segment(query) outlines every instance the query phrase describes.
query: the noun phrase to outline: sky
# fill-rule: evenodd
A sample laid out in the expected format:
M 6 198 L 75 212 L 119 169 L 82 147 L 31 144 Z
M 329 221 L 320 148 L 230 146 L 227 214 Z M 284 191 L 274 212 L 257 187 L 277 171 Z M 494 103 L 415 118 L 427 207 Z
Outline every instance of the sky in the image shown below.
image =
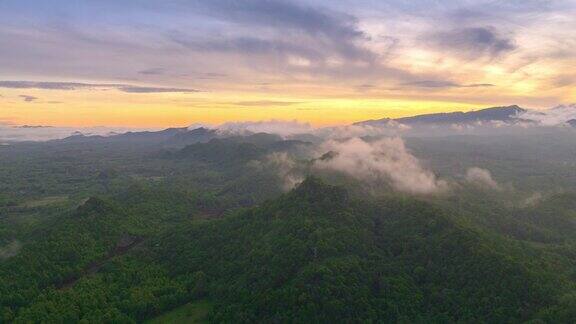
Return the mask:
M 576 102 L 576 0 L 461 0 L 306 0 L 0 0 L 0 124 L 15 125 L 146 127 L 184 126 L 197 123 L 218 124 L 231 121 L 298 120 L 317 126 L 337 125 L 369 119 L 517 104 L 527 108 L 540 109 Z

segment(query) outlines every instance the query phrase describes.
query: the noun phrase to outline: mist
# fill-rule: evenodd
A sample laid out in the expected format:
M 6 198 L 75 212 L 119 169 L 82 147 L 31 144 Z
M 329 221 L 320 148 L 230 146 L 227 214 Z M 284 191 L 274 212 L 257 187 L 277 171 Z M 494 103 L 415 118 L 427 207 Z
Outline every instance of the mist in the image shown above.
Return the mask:
M 88 136 L 93 135 L 110 136 L 131 131 L 158 130 L 156 129 L 152 129 L 117 127 L 63 127 L 41 126 L 32 126 L 28 125 L 20 126 L 0 123 L 0 144 L 5 144 L 13 142 L 34 141 L 46 141 L 60 139 L 75 135 L 83 135 Z
M 312 133 L 314 130 L 310 124 L 297 121 L 267 120 L 269 121 L 241 122 L 233 122 L 225 123 L 217 127 L 216 130 L 223 135 L 247 135 L 255 133 L 265 133 L 276 134 L 285 137 L 293 135 Z
M 569 126 L 570 122 L 576 122 L 576 104 L 571 104 L 569 105 L 560 105 L 549 109 L 543 110 L 529 110 L 519 115 L 518 119 L 530 121 L 542 126 Z
M 373 142 L 369 142 L 359 138 L 353 138 L 342 141 L 330 140 L 320 145 L 320 150 L 324 152 L 331 152 L 330 157 L 315 160 L 314 168 L 321 170 L 330 170 L 342 172 L 358 180 L 368 183 L 376 183 L 383 180 L 389 182 L 393 189 L 405 193 L 425 195 L 442 193 L 448 191 L 448 183 L 437 178 L 435 174 L 422 166 L 419 160 L 408 151 L 403 140 L 397 137 L 379 139 Z
M 479 186 L 496 190 L 501 190 L 501 186 L 494 180 L 490 171 L 488 170 L 476 167 L 472 167 L 467 170 L 465 177 L 466 181 L 472 184 Z
M 298 171 L 298 164 L 294 158 L 285 152 L 275 152 L 265 156 L 262 160 L 256 161 L 251 161 L 248 165 L 260 171 L 268 171 L 274 173 L 280 181 L 280 186 L 283 191 L 289 191 L 295 187 L 305 179 L 304 175 Z

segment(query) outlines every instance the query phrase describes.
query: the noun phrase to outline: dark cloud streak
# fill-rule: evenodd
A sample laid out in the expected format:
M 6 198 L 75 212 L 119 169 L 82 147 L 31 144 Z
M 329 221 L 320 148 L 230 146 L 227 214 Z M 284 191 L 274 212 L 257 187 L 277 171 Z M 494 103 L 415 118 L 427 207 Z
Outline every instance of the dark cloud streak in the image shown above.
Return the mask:
M 216 35 L 209 37 L 179 31 L 168 33 L 168 38 L 176 43 L 193 50 L 206 51 L 238 52 L 246 54 L 259 53 L 270 53 L 276 55 L 298 55 L 313 61 L 319 61 L 335 55 L 345 59 L 373 63 L 377 54 L 362 46 L 363 42 L 368 40 L 368 36 L 358 27 L 358 19 L 352 15 L 333 11 L 327 8 L 311 6 L 292 1 L 268 0 L 246 0 L 241 2 L 232 0 L 212 1 L 200 1 L 182 2 L 181 6 L 203 16 L 209 16 L 236 29 L 239 24 L 242 28 L 233 33 L 225 32 L 224 36 Z
M 424 80 L 420 81 L 408 82 L 400 85 L 404 87 L 427 88 L 471 88 L 492 87 L 496 85 L 492 84 L 483 83 L 473 84 L 460 84 L 452 81 L 440 80 Z
M 150 87 L 121 84 L 91 83 L 65 82 L 47 82 L 25 81 L 0 81 L 0 88 L 23 89 L 63 90 L 71 91 L 76 90 L 107 89 L 116 89 L 116 90 L 128 93 L 169 93 L 171 92 L 186 93 L 200 92 L 196 89 L 178 88 Z
M 499 34 L 495 28 L 491 27 L 473 27 L 469 28 L 458 29 L 442 32 L 438 32 L 429 36 L 433 45 L 441 49 L 457 53 L 471 59 L 484 57 L 495 58 L 499 57 L 515 50 L 517 47 L 513 39 Z
M 170 88 L 152 87 L 130 86 L 122 86 L 117 89 L 127 93 L 190 93 L 199 92 L 199 90 L 192 89 L 178 88 Z
M 260 101 L 245 101 L 233 103 L 236 105 L 243 106 L 252 106 L 256 107 L 261 106 L 288 106 L 300 104 L 303 102 L 280 101 L 264 100 Z
M 19 95 L 20 99 L 21 97 L 23 101 L 28 102 L 33 102 L 39 99 L 39 98 L 34 96 L 28 95 Z
M 191 1 L 196 8 L 204 9 L 207 13 L 225 20 L 246 24 L 265 26 L 271 26 L 282 29 L 286 28 L 303 31 L 309 34 L 325 36 L 335 40 L 343 41 L 365 37 L 364 33 L 357 28 L 357 18 L 346 14 L 334 12 L 328 9 L 302 5 L 292 1 L 268 0 L 251 0 L 237 1 L 233 0 L 203 1 Z
M 139 74 L 146 75 L 161 75 L 165 74 L 165 70 L 162 68 L 149 68 L 151 69 L 147 69 L 139 71 L 138 72 Z

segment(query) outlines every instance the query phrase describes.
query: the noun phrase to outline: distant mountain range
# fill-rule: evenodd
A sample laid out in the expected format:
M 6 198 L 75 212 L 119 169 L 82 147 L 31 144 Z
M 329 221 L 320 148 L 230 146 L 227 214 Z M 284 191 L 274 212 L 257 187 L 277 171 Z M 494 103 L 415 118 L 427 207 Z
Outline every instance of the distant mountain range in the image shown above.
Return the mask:
M 129 132 L 121 134 L 116 134 L 108 136 L 76 134 L 57 141 L 81 143 L 90 142 L 99 142 L 108 143 L 113 142 L 117 143 L 144 144 L 156 144 L 171 147 L 169 146 L 181 147 L 192 144 L 208 142 L 212 139 L 217 137 L 217 133 L 215 130 L 204 128 L 189 129 L 185 128 L 170 128 L 159 131 Z
M 386 126 L 391 122 L 395 122 L 406 125 L 413 126 L 440 125 L 471 124 L 481 122 L 500 122 L 513 124 L 517 122 L 536 123 L 534 120 L 521 118 L 525 113 L 538 114 L 537 112 L 527 110 L 516 105 L 495 107 L 466 112 L 457 112 L 426 114 L 394 119 L 387 118 L 357 122 L 353 125 L 368 126 Z M 139 143 L 146 144 L 155 143 L 165 147 L 182 147 L 197 143 L 206 143 L 215 138 L 230 137 L 234 137 L 234 134 L 222 135 L 217 130 L 200 127 L 195 129 L 183 128 L 170 128 L 160 131 L 129 132 L 121 134 L 113 134 L 108 136 L 76 134 L 58 141 L 82 143 L 88 142 L 123 143 L 137 144 Z M 576 119 L 571 119 L 564 123 L 576 128 Z
M 395 121 L 407 125 L 444 124 L 463 124 L 479 122 L 497 121 L 506 122 L 513 122 L 521 119 L 516 118 L 521 114 L 527 112 L 527 110 L 516 105 L 508 106 L 487 108 L 479 110 L 467 112 L 460 112 L 440 113 L 428 114 L 392 119 L 387 118 L 375 120 L 369 120 L 356 123 L 354 125 L 362 125 L 379 126 L 387 123 L 391 121 Z

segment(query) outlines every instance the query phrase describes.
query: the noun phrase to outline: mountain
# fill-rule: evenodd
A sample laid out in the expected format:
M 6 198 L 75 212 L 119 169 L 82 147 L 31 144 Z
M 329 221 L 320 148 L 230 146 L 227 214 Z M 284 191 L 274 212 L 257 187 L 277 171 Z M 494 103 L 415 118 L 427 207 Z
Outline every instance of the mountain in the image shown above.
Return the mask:
M 204 143 L 209 141 L 212 139 L 217 137 L 216 131 L 204 127 L 200 127 L 195 129 L 182 131 L 178 132 L 172 136 L 168 137 L 164 142 L 164 144 L 175 146 L 183 146 L 192 144 L 197 143 Z
M 158 145 L 172 147 L 181 147 L 195 143 L 207 142 L 212 139 L 217 137 L 216 131 L 202 127 L 190 130 L 187 128 L 170 128 L 159 131 L 130 132 L 119 134 L 115 134 L 108 136 L 75 134 L 60 140 L 53 141 L 53 142 L 66 143 L 109 143 Z
M 129 132 L 118 134 L 113 134 L 109 136 L 93 135 L 85 135 L 81 133 L 76 133 L 66 138 L 53 141 L 56 142 L 73 142 L 77 143 L 82 142 L 140 142 L 157 143 L 165 141 L 174 136 L 187 131 L 187 128 L 168 128 L 168 129 L 157 131 Z
M 207 142 L 200 142 L 189 145 L 175 152 L 168 152 L 165 156 L 169 158 L 187 159 L 216 164 L 240 165 L 251 160 L 256 160 L 267 154 L 275 152 L 297 152 L 299 148 L 308 146 L 311 143 L 297 140 L 283 140 L 280 136 L 264 133 L 258 133 L 246 136 L 238 136 L 223 138 L 214 138 Z
M 135 141 L 144 140 L 151 142 L 161 142 L 179 134 L 187 132 L 187 128 L 169 128 L 164 130 L 160 131 L 129 132 L 117 135 L 110 137 L 117 140 L 131 141 Z
M 555 280 L 537 276 L 538 269 L 527 267 L 507 244 L 468 226 L 461 216 L 449 214 L 431 204 L 413 199 L 390 199 L 374 203 L 353 200 L 343 188 L 327 185 L 315 178 L 309 178 L 288 195 L 215 223 L 182 228 L 154 242 L 156 254 L 176 276 L 185 276 L 190 273 L 207 274 L 205 290 L 216 303 L 211 318 L 211 322 L 313 322 L 317 323 L 344 322 L 516 322 L 533 318 L 538 311 L 552 302 L 548 289 L 556 285 Z
M 443 124 L 461 124 L 492 121 L 511 122 L 515 120 L 518 115 L 526 111 L 526 110 L 516 105 L 511 106 L 487 108 L 475 111 L 465 112 L 437 113 L 420 115 L 394 119 L 390 119 L 370 120 L 357 123 L 354 125 L 368 125 L 375 126 L 387 123 L 390 121 L 398 122 L 402 124 L 408 125 Z
M 242 165 L 246 162 L 252 160 L 257 159 L 265 154 L 265 150 L 255 144 L 244 142 L 239 143 L 228 139 L 213 139 L 206 143 L 199 143 L 190 145 L 174 153 L 168 152 L 167 156 L 181 159 L 185 158 L 207 163 L 234 165 Z
M 573 127 L 576 127 L 576 119 L 572 119 L 568 121 L 567 120 L 567 124 Z

